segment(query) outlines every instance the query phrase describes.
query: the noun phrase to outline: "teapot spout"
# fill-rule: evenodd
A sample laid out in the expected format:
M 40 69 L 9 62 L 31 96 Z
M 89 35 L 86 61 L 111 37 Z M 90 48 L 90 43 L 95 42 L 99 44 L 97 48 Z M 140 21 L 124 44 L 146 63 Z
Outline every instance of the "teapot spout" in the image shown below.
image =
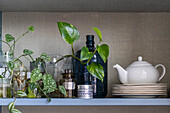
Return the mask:
M 121 83 L 126 84 L 128 83 L 128 74 L 127 76 L 128 72 L 119 65 L 117 64 L 112 67 L 115 68 L 116 68 L 118 72 L 120 81 Z

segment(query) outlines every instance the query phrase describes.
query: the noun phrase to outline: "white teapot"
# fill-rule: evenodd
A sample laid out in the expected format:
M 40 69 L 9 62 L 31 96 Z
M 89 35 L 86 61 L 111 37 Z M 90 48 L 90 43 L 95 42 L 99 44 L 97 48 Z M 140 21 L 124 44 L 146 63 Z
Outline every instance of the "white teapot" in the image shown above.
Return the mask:
M 155 67 L 153 66 L 149 63 L 145 61 L 142 61 L 142 57 L 140 55 L 138 58 L 138 61 L 136 61 L 129 65 L 126 69 L 126 70 L 121 67 L 121 66 L 117 64 L 113 66 L 114 69 L 115 67 L 118 71 L 120 82 L 124 84 L 139 84 L 152 83 L 156 83 L 160 81 L 164 76 L 166 71 L 165 67 L 161 64 L 156 65 Z M 163 68 L 163 72 L 162 73 L 160 77 L 158 70 L 157 69 L 157 67 L 158 67 L 161 66 Z

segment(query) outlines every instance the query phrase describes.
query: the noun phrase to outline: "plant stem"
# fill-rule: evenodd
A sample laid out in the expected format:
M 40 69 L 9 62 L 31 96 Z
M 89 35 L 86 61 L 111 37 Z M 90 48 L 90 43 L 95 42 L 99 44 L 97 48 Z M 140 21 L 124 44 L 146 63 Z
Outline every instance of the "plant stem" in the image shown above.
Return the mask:
M 80 63 L 84 65 L 84 63 L 77 57 L 73 55 L 66 55 L 64 56 L 55 62 L 55 64 L 64 59 L 64 58 L 71 57 L 72 57 L 80 61 Z
M 29 55 L 32 60 L 33 63 L 34 61 L 34 60 L 32 56 L 30 55 Z
M 24 56 L 27 60 L 31 62 L 30 58 L 29 60 L 26 56 Z
M 1 40 L 0 41 L 1 41 L 8 45 L 10 49 L 10 46 L 8 42 Z
M 40 86 L 39 83 L 38 85 L 40 89 L 47 98 L 49 97 L 44 93 L 44 92 Z
M 15 38 L 14 41 L 13 52 L 15 51 Z M 10 49 L 11 49 L 11 48 L 10 47 Z
M 88 60 L 86 63 L 83 64 L 85 64 L 89 63 L 92 58 L 91 58 L 89 59 Z M 96 53 L 97 49 L 95 49 L 94 53 L 93 51 L 93 57 L 95 53 Z
M 45 73 L 47 73 L 44 61 L 41 63 L 43 63 L 43 67 L 45 71 Z M 41 65 L 41 64 L 40 63 L 40 65 Z
M 77 57 L 73 55 L 72 56 L 72 57 L 80 61 L 80 62 L 83 66 L 85 63 L 84 63 Z
M 30 32 L 28 31 L 27 31 L 24 33 L 18 38 L 16 40 L 12 45 L 10 48 L 10 49 L 14 46 L 15 46 L 15 43 L 21 38 L 28 33 Z M 15 48 L 16 47 L 14 47 L 14 48 Z
M 74 55 L 74 51 L 73 44 L 71 44 L 72 51 L 72 55 Z
M 64 59 L 64 58 L 71 57 L 73 56 L 71 55 L 66 55 L 64 56 L 55 62 L 55 64 Z

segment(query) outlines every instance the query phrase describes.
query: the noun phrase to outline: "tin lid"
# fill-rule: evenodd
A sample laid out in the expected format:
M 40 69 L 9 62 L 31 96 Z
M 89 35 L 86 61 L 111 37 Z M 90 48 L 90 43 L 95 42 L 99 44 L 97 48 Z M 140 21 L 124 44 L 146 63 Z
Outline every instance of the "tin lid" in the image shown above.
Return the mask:
M 93 85 L 78 85 L 78 89 L 93 89 Z

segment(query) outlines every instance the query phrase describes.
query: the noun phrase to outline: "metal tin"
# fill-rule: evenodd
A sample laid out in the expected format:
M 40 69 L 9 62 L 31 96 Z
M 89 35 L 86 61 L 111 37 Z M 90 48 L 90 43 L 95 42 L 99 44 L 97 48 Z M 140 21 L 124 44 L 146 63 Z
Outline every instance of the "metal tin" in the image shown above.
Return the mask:
M 78 98 L 88 99 L 93 98 L 93 85 L 78 85 Z

